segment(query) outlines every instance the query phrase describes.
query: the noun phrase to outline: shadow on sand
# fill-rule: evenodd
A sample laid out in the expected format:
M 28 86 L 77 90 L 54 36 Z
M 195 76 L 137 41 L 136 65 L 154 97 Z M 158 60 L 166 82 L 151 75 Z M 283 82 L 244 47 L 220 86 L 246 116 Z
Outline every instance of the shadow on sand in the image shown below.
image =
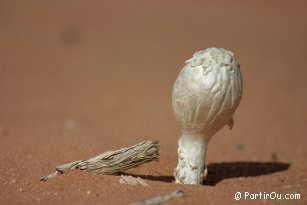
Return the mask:
M 204 185 L 208 185 L 213 186 L 217 184 L 219 182 L 225 179 L 233 178 L 246 177 L 254 177 L 262 175 L 265 175 L 281 171 L 283 171 L 287 170 L 290 166 L 291 165 L 287 163 L 275 162 L 224 162 L 222 163 L 212 163 L 208 165 L 208 176 L 204 183 Z
M 203 185 L 214 186 L 221 181 L 225 179 L 233 178 L 246 177 L 254 177 L 273 173 L 287 170 L 291 165 L 287 163 L 275 162 L 224 162 L 220 163 L 212 163 L 208 165 L 208 172 L 209 170 L 208 176 Z M 121 173 L 125 175 L 130 175 L 144 179 L 155 181 L 167 182 L 170 183 L 174 182 L 174 176 L 161 176 L 141 175 L 137 175 Z

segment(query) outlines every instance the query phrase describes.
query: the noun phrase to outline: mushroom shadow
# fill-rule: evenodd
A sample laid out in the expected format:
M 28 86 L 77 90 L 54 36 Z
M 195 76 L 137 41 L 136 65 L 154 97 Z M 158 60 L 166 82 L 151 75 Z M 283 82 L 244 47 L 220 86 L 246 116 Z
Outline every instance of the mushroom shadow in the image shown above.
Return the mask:
M 214 186 L 221 181 L 225 179 L 233 178 L 246 177 L 253 177 L 270 174 L 273 173 L 287 170 L 290 166 L 290 164 L 288 163 L 274 162 L 223 162 L 221 163 L 212 163 L 207 166 L 208 170 L 208 176 L 206 180 L 204 181 L 204 185 Z
M 225 179 L 233 178 L 248 177 L 255 177 L 259 176 L 287 170 L 290 167 L 290 163 L 272 162 L 224 162 L 220 163 L 212 163 L 207 166 L 208 170 L 208 176 L 202 185 L 213 186 Z M 140 177 L 140 178 L 149 180 L 156 181 L 171 183 L 175 182 L 174 176 L 165 176 L 163 175 L 159 176 L 147 175 L 137 174 L 133 174 L 122 172 L 118 174 L 130 175 L 136 177 Z

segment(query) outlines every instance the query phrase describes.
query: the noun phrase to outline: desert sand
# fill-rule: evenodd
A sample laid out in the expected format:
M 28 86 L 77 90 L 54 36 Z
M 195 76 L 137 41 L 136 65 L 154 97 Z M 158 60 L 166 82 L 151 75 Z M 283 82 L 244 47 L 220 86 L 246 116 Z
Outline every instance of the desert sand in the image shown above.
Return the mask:
M 307 106 L 307 37 L 307 14 L 305 1 L 220 1 L 214 2 L 160 1 L 156 2 L 142 1 L 18 1 L 0 0 L 0 204 L 126 204 L 179 190 L 184 191 L 184 196 L 164 204 L 307 204 Z M 177 143 L 180 133 L 172 112 L 171 101 L 172 86 L 186 59 L 190 58 L 194 52 L 209 47 L 221 47 L 233 51 L 240 64 L 244 82 L 243 99 L 234 117 L 235 125 L 231 132 L 226 126 L 212 139 L 207 157 L 209 176 L 204 185 L 191 186 L 174 184 L 173 171 L 177 164 Z M 56 165 L 91 157 L 103 152 L 129 146 L 147 139 L 158 139 L 161 147 L 160 161 L 146 164 L 126 172 L 142 178 L 148 183 L 148 187 L 121 185 L 118 177 L 85 173 L 77 170 L 69 171 L 46 182 L 40 181 L 40 177 L 51 172 Z M 297 192 L 302 197 L 298 200 L 256 199 L 243 199 L 235 201 L 235 192 L 292 194 Z

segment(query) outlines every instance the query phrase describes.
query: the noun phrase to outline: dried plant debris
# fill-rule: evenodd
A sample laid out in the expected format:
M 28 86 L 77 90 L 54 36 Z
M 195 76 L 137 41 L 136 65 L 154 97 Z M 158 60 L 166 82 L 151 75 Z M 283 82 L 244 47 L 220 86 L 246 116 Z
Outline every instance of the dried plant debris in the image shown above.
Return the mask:
M 147 140 L 135 145 L 125 148 L 120 149 L 115 151 L 109 151 L 101 154 L 95 157 L 85 160 L 80 160 L 57 166 L 56 167 L 56 171 L 48 175 L 41 178 L 41 180 L 46 181 L 58 175 L 63 173 L 67 170 L 72 169 L 78 169 L 82 171 L 94 172 L 97 173 L 110 175 L 112 174 L 116 174 L 125 170 L 136 167 L 140 165 L 154 160 L 158 160 L 159 156 L 159 146 L 157 140 Z
M 162 195 L 149 199 L 144 200 L 137 202 L 131 203 L 128 205 L 156 205 L 172 200 L 183 196 L 183 191 L 179 190 L 178 190 L 166 195 Z
M 121 184 L 125 184 L 133 186 L 137 186 L 140 185 L 146 187 L 144 186 L 149 186 L 144 180 L 139 177 L 127 176 L 123 175 L 122 174 L 119 180 L 119 181 Z

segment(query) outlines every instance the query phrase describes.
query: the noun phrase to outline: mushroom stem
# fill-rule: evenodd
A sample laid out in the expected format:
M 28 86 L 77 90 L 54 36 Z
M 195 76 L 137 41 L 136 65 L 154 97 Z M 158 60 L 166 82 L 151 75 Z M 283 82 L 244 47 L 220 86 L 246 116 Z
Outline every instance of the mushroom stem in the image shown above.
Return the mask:
M 178 165 L 175 170 L 174 174 L 176 183 L 191 184 L 191 185 L 202 184 L 203 180 L 207 177 L 207 170 L 204 170 L 205 164 L 205 159 L 208 147 L 203 134 L 189 133 L 183 133 L 178 141 Z

